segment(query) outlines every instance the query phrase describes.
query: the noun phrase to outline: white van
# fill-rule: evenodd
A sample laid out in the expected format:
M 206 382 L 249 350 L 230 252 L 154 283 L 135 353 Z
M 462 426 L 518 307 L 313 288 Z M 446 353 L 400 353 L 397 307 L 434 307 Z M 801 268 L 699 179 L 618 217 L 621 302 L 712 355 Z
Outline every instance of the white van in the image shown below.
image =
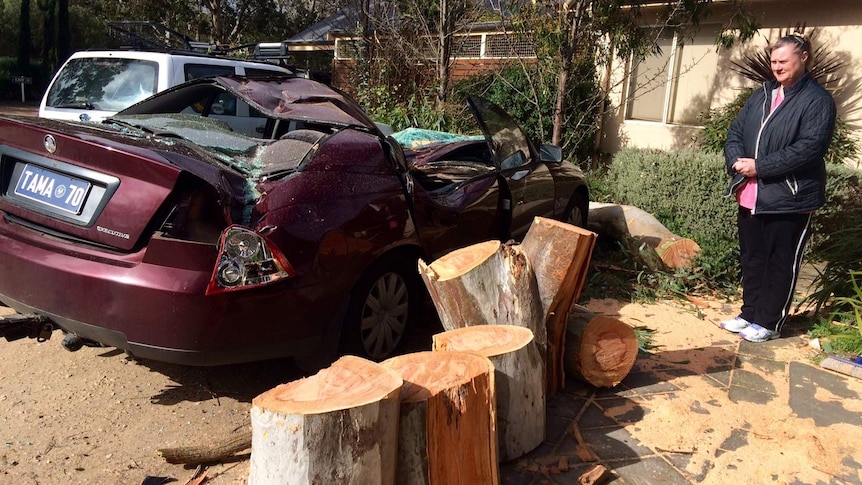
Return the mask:
M 206 76 L 234 74 L 256 76 L 271 74 L 291 74 L 288 69 L 272 64 L 189 53 L 178 54 L 165 52 L 112 50 L 108 51 L 82 51 L 73 54 L 58 70 L 41 101 L 39 108 L 39 116 L 45 118 L 82 121 L 99 121 L 158 92 L 193 79 Z M 255 123 L 256 112 L 242 102 L 219 116 L 235 130 L 251 136 L 261 136 L 263 123 Z

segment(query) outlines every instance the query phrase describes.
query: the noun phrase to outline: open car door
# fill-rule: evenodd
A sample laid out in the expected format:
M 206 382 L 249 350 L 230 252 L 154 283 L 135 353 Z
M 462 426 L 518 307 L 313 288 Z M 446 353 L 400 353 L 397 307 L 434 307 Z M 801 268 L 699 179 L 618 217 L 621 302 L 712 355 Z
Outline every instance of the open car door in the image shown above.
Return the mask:
M 469 96 L 467 102 L 479 125 L 500 170 L 501 188 L 504 214 L 500 214 L 510 219 L 509 225 L 511 237 L 519 240 L 523 238 L 532 223 L 535 216 L 552 217 L 554 212 L 554 182 L 550 170 L 540 159 L 539 154 L 527 135 L 512 117 L 497 105 L 481 97 Z

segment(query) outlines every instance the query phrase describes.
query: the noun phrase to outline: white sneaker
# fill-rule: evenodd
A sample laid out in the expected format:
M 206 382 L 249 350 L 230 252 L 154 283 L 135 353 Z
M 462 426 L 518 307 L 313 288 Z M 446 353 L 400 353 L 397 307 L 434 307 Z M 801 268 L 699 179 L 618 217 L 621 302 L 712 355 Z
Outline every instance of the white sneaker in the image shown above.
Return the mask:
M 748 327 L 752 325 L 750 322 L 739 316 L 732 319 L 723 321 L 720 322 L 720 327 L 733 333 L 737 333 Z
M 769 330 L 757 324 L 751 324 L 750 326 L 739 332 L 741 338 L 751 342 L 764 342 L 770 340 L 775 339 L 780 337 L 780 332 Z

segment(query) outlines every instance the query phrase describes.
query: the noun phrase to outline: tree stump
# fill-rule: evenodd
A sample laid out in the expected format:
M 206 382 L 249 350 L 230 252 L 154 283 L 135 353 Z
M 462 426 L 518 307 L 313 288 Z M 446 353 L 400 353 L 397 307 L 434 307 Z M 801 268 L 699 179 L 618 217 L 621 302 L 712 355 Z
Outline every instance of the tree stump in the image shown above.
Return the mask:
M 633 328 L 620 320 L 610 317 L 597 315 L 576 304 L 568 318 L 565 360 L 566 372 L 596 387 L 613 387 L 623 380 L 631 370 L 637 357 L 638 347 L 637 337 Z
M 458 351 L 473 352 L 488 358 L 494 364 L 497 414 L 497 430 L 500 463 L 520 457 L 539 446 L 544 441 L 546 428 L 545 415 L 544 365 L 530 329 L 508 325 L 483 325 L 452 330 L 433 335 L 433 350 L 438 351 Z
M 546 375 L 548 396 L 552 395 L 565 386 L 564 355 L 567 318 L 572 305 L 578 301 L 589 269 L 589 263 L 596 239 L 596 234 L 580 227 L 541 217 L 536 217 L 524 239 L 521 246 L 536 275 L 547 333 Z
M 306 484 L 337 483 L 364 484 L 368 483 L 395 484 L 399 403 L 402 381 L 395 373 L 370 361 L 355 356 L 345 356 L 313 376 L 280 385 L 254 398 L 251 412 L 252 444 L 249 484 Z
M 646 244 L 655 251 L 664 265 L 671 268 L 688 267 L 700 251 L 699 245 L 691 239 L 681 237 L 671 232 L 653 216 L 644 210 L 628 205 L 594 203 L 590 204 L 588 220 L 589 227 L 599 233 L 622 240 L 632 238 L 637 241 Z M 647 265 L 653 269 L 652 257 L 648 254 L 641 254 Z
M 528 260 L 517 244 L 503 244 L 498 241 L 487 241 L 450 252 L 428 265 L 419 259 L 419 270 L 438 312 L 444 329 L 448 330 L 475 325 L 496 324 L 508 324 L 530 328 L 543 353 L 547 342 L 544 318 L 536 278 Z
M 418 352 L 390 358 L 380 364 L 402 376 L 404 383 L 402 387 L 396 480 L 399 485 L 426 484 L 463 485 L 497 484 L 499 479 L 498 470 L 494 380 L 494 366 L 488 359 L 477 354 L 461 352 Z

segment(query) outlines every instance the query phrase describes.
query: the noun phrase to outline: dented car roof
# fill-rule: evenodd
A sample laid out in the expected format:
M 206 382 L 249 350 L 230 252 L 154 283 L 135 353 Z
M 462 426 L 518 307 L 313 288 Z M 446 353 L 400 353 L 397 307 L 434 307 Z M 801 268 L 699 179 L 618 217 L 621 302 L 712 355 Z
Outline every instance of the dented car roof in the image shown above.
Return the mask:
M 293 76 L 277 76 L 258 78 L 234 76 L 216 76 L 192 81 L 163 92 L 157 97 L 147 99 L 118 113 L 120 115 L 143 114 L 161 111 L 163 109 L 154 109 L 154 105 L 163 106 L 173 100 L 179 103 L 196 96 L 200 96 L 208 89 L 223 88 L 257 109 L 266 116 L 278 119 L 290 119 L 310 121 L 341 126 L 363 127 L 376 133 L 378 129 L 371 119 L 346 95 L 340 91 L 318 82 Z

